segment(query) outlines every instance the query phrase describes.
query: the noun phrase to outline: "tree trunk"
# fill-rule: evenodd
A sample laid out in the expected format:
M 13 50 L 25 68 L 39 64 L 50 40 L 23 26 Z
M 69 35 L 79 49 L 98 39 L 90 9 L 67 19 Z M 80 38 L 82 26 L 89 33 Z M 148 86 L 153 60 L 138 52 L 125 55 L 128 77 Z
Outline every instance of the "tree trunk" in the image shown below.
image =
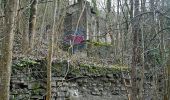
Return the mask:
M 166 67 L 164 63 L 163 63 L 165 59 L 166 55 L 165 57 L 165 48 L 164 33 L 166 31 L 162 31 L 162 33 L 160 35 L 160 53 L 161 63 L 161 67 L 163 71 L 163 76 L 165 80 L 166 78 Z M 160 30 L 163 30 L 164 28 L 164 23 L 165 21 L 162 15 L 158 16 L 160 17 L 159 20 L 159 21 L 160 27 L 159 25 Z M 163 85 L 164 97 L 166 97 L 167 93 L 166 89 L 167 89 L 166 85 L 166 81 L 163 82 L 164 85 Z M 161 3 L 161 8 L 165 10 L 165 4 L 164 6 L 165 0 L 162 0 Z M 161 86 L 162 84 L 161 82 L 160 84 L 157 85 Z
M 53 12 L 54 16 L 53 14 L 53 19 L 52 32 L 50 33 L 50 37 L 48 38 L 50 38 L 48 50 L 47 65 L 47 93 L 46 100 L 51 100 L 51 73 L 52 61 L 53 53 L 54 49 L 53 51 L 54 45 L 54 41 L 55 29 L 56 15 L 57 0 L 53 0 L 54 4 L 53 9 L 54 7 Z
M 38 0 L 31 0 L 30 4 L 31 3 L 30 15 L 29 22 L 29 46 L 32 50 L 34 43 L 34 39 L 36 31 L 36 20 L 37 10 Z
M 44 9 L 44 11 L 41 25 L 40 36 L 39 43 L 40 41 L 40 48 L 41 48 L 43 43 L 43 39 L 46 39 L 44 38 L 46 34 L 46 33 L 43 32 L 45 27 L 45 23 L 46 15 L 48 7 L 48 3 L 46 3 Z M 48 0 L 46 0 L 46 1 L 47 1 Z
M 167 87 L 166 91 L 167 89 L 167 92 L 164 96 L 164 100 L 170 100 L 170 55 L 169 54 L 167 62 L 167 78 L 168 79 L 167 82 L 168 80 L 167 85 L 166 87 Z M 169 53 L 170 54 L 170 45 L 169 43 L 168 45 Z M 170 43 L 170 40 L 169 42 Z
M 13 34 L 14 26 L 14 22 L 15 22 L 14 20 L 16 16 L 17 8 L 18 4 L 18 0 L 6 0 L 5 9 L 5 25 L 4 34 L 2 34 L 4 38 L 2 42 L 2 55 L 0 57 L 0 63 L 1 61 L 0 68 L 0 99 L 3 100 L 9 100 L 9 94 L 10 78 L 11 74 L 12 58 L 12 51 L 13 47 L 14 33 Z
M 29 9 L 26 9 L 22 14 L 21 16 L 22 18 L 21 22 L 22 21 L 21 25 L 22 27 L 22 54 L 24 54 L 24 55 L 28 52 L 29 44 L 29 40 L 28 35 L 29 37 L 28 33 L 29 23 L 28 13 L 29 15 Z M 22 3 L 21 4 L 25 6 L 26 6 L 30 3 L 29 2 L 28 0 L 21 0 Z
M 145 75 L 144 77 L 145 65 L 145 41 L 144 34 L 145 36 L 144 32 L 145 34 L 144 24 L 145 23 L 143 23 L 146 17 L 147 16 L 142 15 L 144 16 L 140 16 L 142 17 L 141 20 L 141 45 L 142 49 L 141 52 L 142 50 L 141 61 L 141 65 L 142 65 L 140 69 L 141 69 L 141 74 L 140 72 L 141 79 L 140 83 L 139 86 L 140 84 L 139 89 L 139 100 L 144 100 L 143 93 L 144 89 L 143 85 L 144 87 L 144 83 L 145 79 L 144 81 Z M 146 5 L 146 0 L 141 0 L 141 11 L 143 14 L 146 10 L 146 8 L 145 3 Z
M 96 13 L 96 31 L 97 39 L 96 39 L 98 43 L 99 41 L 99 13 L 96 0 L 92 0 L 94 10 Z
M 168 44 L 169 54 L 167 62 L 167 80 L 168 78 L 167 83 L 167 97 L 166 95 L 165 100 L 170 100 L 170 41 L 168 38 Z M 167 9 L 170 9 L 170 1 L 168 0 L 166 1 L 167 7 Z M 167 22 L 167 26 L 170 27 L 170 19 L 165 22 Z M 170 16 L 170 10 L 168 13 L 168 16 Z M 167 31 L 170 32 L 170 30 Z
M 116 15 L 117 19 L 117 24 L 116 22 L 117 25 L 116 26 L 118 30 L 117 29 L 116 35 L 115 48 L 116 46 L 115 51 L 115 56 L 117 56 L 117 58 L 120 58 L 116 55 L 120 55 L 119 54 L 118 52 L 120 47 L 119 48 L 120 36 L 120 21 L 119 23 L 120 19 L 120 0 L 117 0 L 117 17 Z
M 137 91 L 136 76 L 137 75 L 136 70 L 137 65 L 139 62 L 139 55 L 140 57 L 138 44 L 139 40 L 139 21 L 137 17 L 136 16 L 133 20 L 132 25 L 133 42 L 133 48 L 132 63 L 132 70 L 131 74 L 132 82 L 132 98 L 130 99 L 135 100 L 137 100 L 137 95 L 138 95 Z M 134 10 L 134 16 L 135 16 L 139 14 L 139 0 L 135 0 L 134 7 L 135 5 Z

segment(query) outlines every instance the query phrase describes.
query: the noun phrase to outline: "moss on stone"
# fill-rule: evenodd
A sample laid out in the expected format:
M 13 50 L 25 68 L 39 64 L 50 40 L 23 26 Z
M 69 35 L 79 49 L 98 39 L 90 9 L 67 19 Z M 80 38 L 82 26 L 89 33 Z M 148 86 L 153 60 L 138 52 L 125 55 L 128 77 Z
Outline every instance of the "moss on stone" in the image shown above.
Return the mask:
M 110 73 L 114 73 L 122 71 L 124 71 L 128 70 L 128 67 L 119 65 L 114 65 L 110 67 L 101 67 L 96 65 L 95 67 L 95 65 L 81 64 L 80 64 L 79 68 L 74 68 L 76 69 L 73 68 L 71 72 L 73 74 L 81 75 L 85 74 L 100 75 L 104 75 Z M 81 69 L 82 69 L 87 73 L 82 73 Z
M 39 64 L 36 60 L 28 59 L 23 59 L 19 60 L 13 64 L 13 67 L 19 69 L 23 69 L 27 67 L 35 66 L 35 65 Z
M 67 62 L 66 60 L 61 62 L 59 61 L 57 61 L 53 62 L 52 67 L 52 73 L 56 74 L 58 76 L 64 76 L 68 70 L 68 73 L 66 74 L 71 74 L 76 76 L 91 75 L 103 75 L 111 73 L 116 73 L 121 71 L 125 71 L 129 70 L 128 67 L 129 66 L 121 65 L 111 65 L 103 67 L 102 65 L 86 64 L 72 65 L 69 66 L 69 71 L 68 69 Z M 14 68 L 19 69 L 23 69 L 27 67 L 33 67 L 39 64 L 41 63 L 39 62 L 43 63 L 42 62 L 41 60 L 40 62 L 35 60 L 27 59 L 23 59 L 17 62 L 18 63 L 13 64 Z M 46 66 L 44 65 L 42 66 L 40 66 L 46 68 Z

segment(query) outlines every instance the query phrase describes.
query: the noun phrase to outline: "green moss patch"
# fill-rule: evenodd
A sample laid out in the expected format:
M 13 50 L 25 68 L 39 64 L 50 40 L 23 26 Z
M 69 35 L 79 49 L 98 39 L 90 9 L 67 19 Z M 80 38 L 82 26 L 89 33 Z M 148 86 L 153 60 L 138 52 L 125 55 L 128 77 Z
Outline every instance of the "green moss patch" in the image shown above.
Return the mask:
M 103 75 L 113 73 L 117 73 L 123 71 L 127 71 L 129 70 L 128 66 L 122 65 L 113 65 L 105 66 L 101 65 L 85 64 L 76 64 L 74 65 L 75 66 L 71 65 L 70 64 L 68 68 L 68 64 L 66 60 L 64 61 L 54 61 L 52 64 L 52 72 L 54 75 L 61 76 L 65 76 L 66 74 L 69 75 L 77 76 L 94 75 Z M 45 72 L 46 66 L 46 64 L 40 64 L 42 63 L 46 63 L 46 61 L 45 60 L 39 61 L 28 59 L 23 59 L 18 61 L 13 64 L 13 68 L 16 69 L 21 70 L 27 67 L 32 68 L 37 68 L 41 67 L 41 70 L 42 68 Z
M 22 59 L 17 61 L 13 64 L 13 68 L 22 69 L 27 67 L 34 66 L 39 64 L 40 63 L 36 61 L 31 59 Z
M 62 75 L 64 76 L 68 70 L 68 76 L 70 75 L 74 76 L 78 76 L 82 77 L 80 76 L 91 75 L 105 75 L 111 73 L 118 73 L 122 71 L 127 71 L 129 70 L 127 66 L 118 65 L 114 65 L 103 67 L 100 65 L 93 65 L 85 64 L 81 64 L 74 66 L 70 65 L 68 68 L 67 63 L 68 62 L 62 62 L 58 63 L 54 63 L 54 66 L 53 66 L 55 70 L 56 71 L 53 71 L 57 73 L 55 74 Z

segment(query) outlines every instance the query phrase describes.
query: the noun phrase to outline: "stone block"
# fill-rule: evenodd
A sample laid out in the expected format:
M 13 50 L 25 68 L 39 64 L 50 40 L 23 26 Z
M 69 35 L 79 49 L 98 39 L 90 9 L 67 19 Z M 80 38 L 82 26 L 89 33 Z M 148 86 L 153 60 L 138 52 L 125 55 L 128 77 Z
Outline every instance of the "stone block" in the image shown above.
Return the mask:
M 97 95 L 97 96 L 101 95 L 101 93 L 98 88 L 95 87 L 95 89 L 94 87 L 91 93 L 93 95 Z
M 93 95 L 100 96 L 102 94 L 100 92 L 96 92 L 92 91 L 91 94 Z
M 106 93 L 108 92 L 104 91 L 103 90 L 102 95 L 106 96 L 108 94 Z
M 109 78 L 113 78 L 113 74 L 106 74 L 106 77 Z
M 86 83 L 88 82 L 88 79 L 84 79 L 83 82 Z
M 92 83 L 91 87 L 92 85 L 93 87 L 98 85 L 96 83 Z
M 126 91 L 126 89 L 123 85 L 121 88 L 122 91 Z
M 31 96 L 31 99 L 36 100 L 43 99 L 43 97 L 38 95 L 34 95 L 36 96 Z
M 101 77 L 101 81 L 108 82 L 108 78 L 104 78 L 106 77 L 102 78 Z
M 104 83 L 105 88 L 106 87 L 109 87 L 113 84 L 110 82 L 106 83 Z

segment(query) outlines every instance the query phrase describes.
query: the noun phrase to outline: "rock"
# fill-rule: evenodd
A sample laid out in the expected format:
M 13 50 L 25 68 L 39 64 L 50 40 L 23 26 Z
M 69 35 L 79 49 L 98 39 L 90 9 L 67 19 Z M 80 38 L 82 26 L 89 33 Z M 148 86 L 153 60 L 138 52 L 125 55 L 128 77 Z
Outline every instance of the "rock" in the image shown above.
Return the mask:
M 100 91 L 103 91 L 103 88 L 101 86 L 100 88 L 98 87 L 99 92 Z
M 103 77 L 102 79 L 101 77 L 101 81 L 108 82 L 108 78 Z
M 68 89 L 69 99 L 70 100 L 79 100 L 79 93 L 77 89 L 70 89 L 69 91 Z
M 114 89 L 115 91 L 119 91 L 121 89 L 119 87 L 115 87 Z
M 98 82 L 97 87 L 103 87 L 104 85 L 103 84 L 105 83 L 99 83 Z
M 98 84 L 94 83 L 92 85 L 93 87 L 97 85 Z
M 126 91 L 126 89 L 123 85 L 121 88 L 122 91 Z
M 90 93 L 93 95 L 100 96 L 101 94 L 101 93 L 98 88 L 94 88 L 92 92 Z
M 91 94 L 93 95 L 100 96 L 102 94 L 100 92 L 96 92 L 92 91 Z
M 114 82 L 115 82 L 115 79 L 113 78 L 109 78 L 109 81 Z
M 119 95 L 119 91 L 113 91 L 112 94 L 115 95 Z
M 88 79 L 84 79 L 83 82 L 86 83 L 88 82 Z
M 106 77 L 109 78 L 113 78 L 113 74 L 106 74 Z
M 109 87 L 113 84 L 110 82 L 106 83 L 104 83 L 105 88 L 106 87 Z
M 43 97 L 38 95 L 34 95 L 36 96 L 31 96 L 31 99 L 35 100 L 34 99 L 36 100 L 43 99 Z
M 77 83 L 73 83 L 69 85 L 72 87 L 77 87 Z
M 85 87 L 81 87 L 83 88 L 81 90 L 84 92 L 89 90 Z
M 102 91 L 102 95 L 106 96 L 107 94 L 108 93 L 104 91 L 103 93 Z

